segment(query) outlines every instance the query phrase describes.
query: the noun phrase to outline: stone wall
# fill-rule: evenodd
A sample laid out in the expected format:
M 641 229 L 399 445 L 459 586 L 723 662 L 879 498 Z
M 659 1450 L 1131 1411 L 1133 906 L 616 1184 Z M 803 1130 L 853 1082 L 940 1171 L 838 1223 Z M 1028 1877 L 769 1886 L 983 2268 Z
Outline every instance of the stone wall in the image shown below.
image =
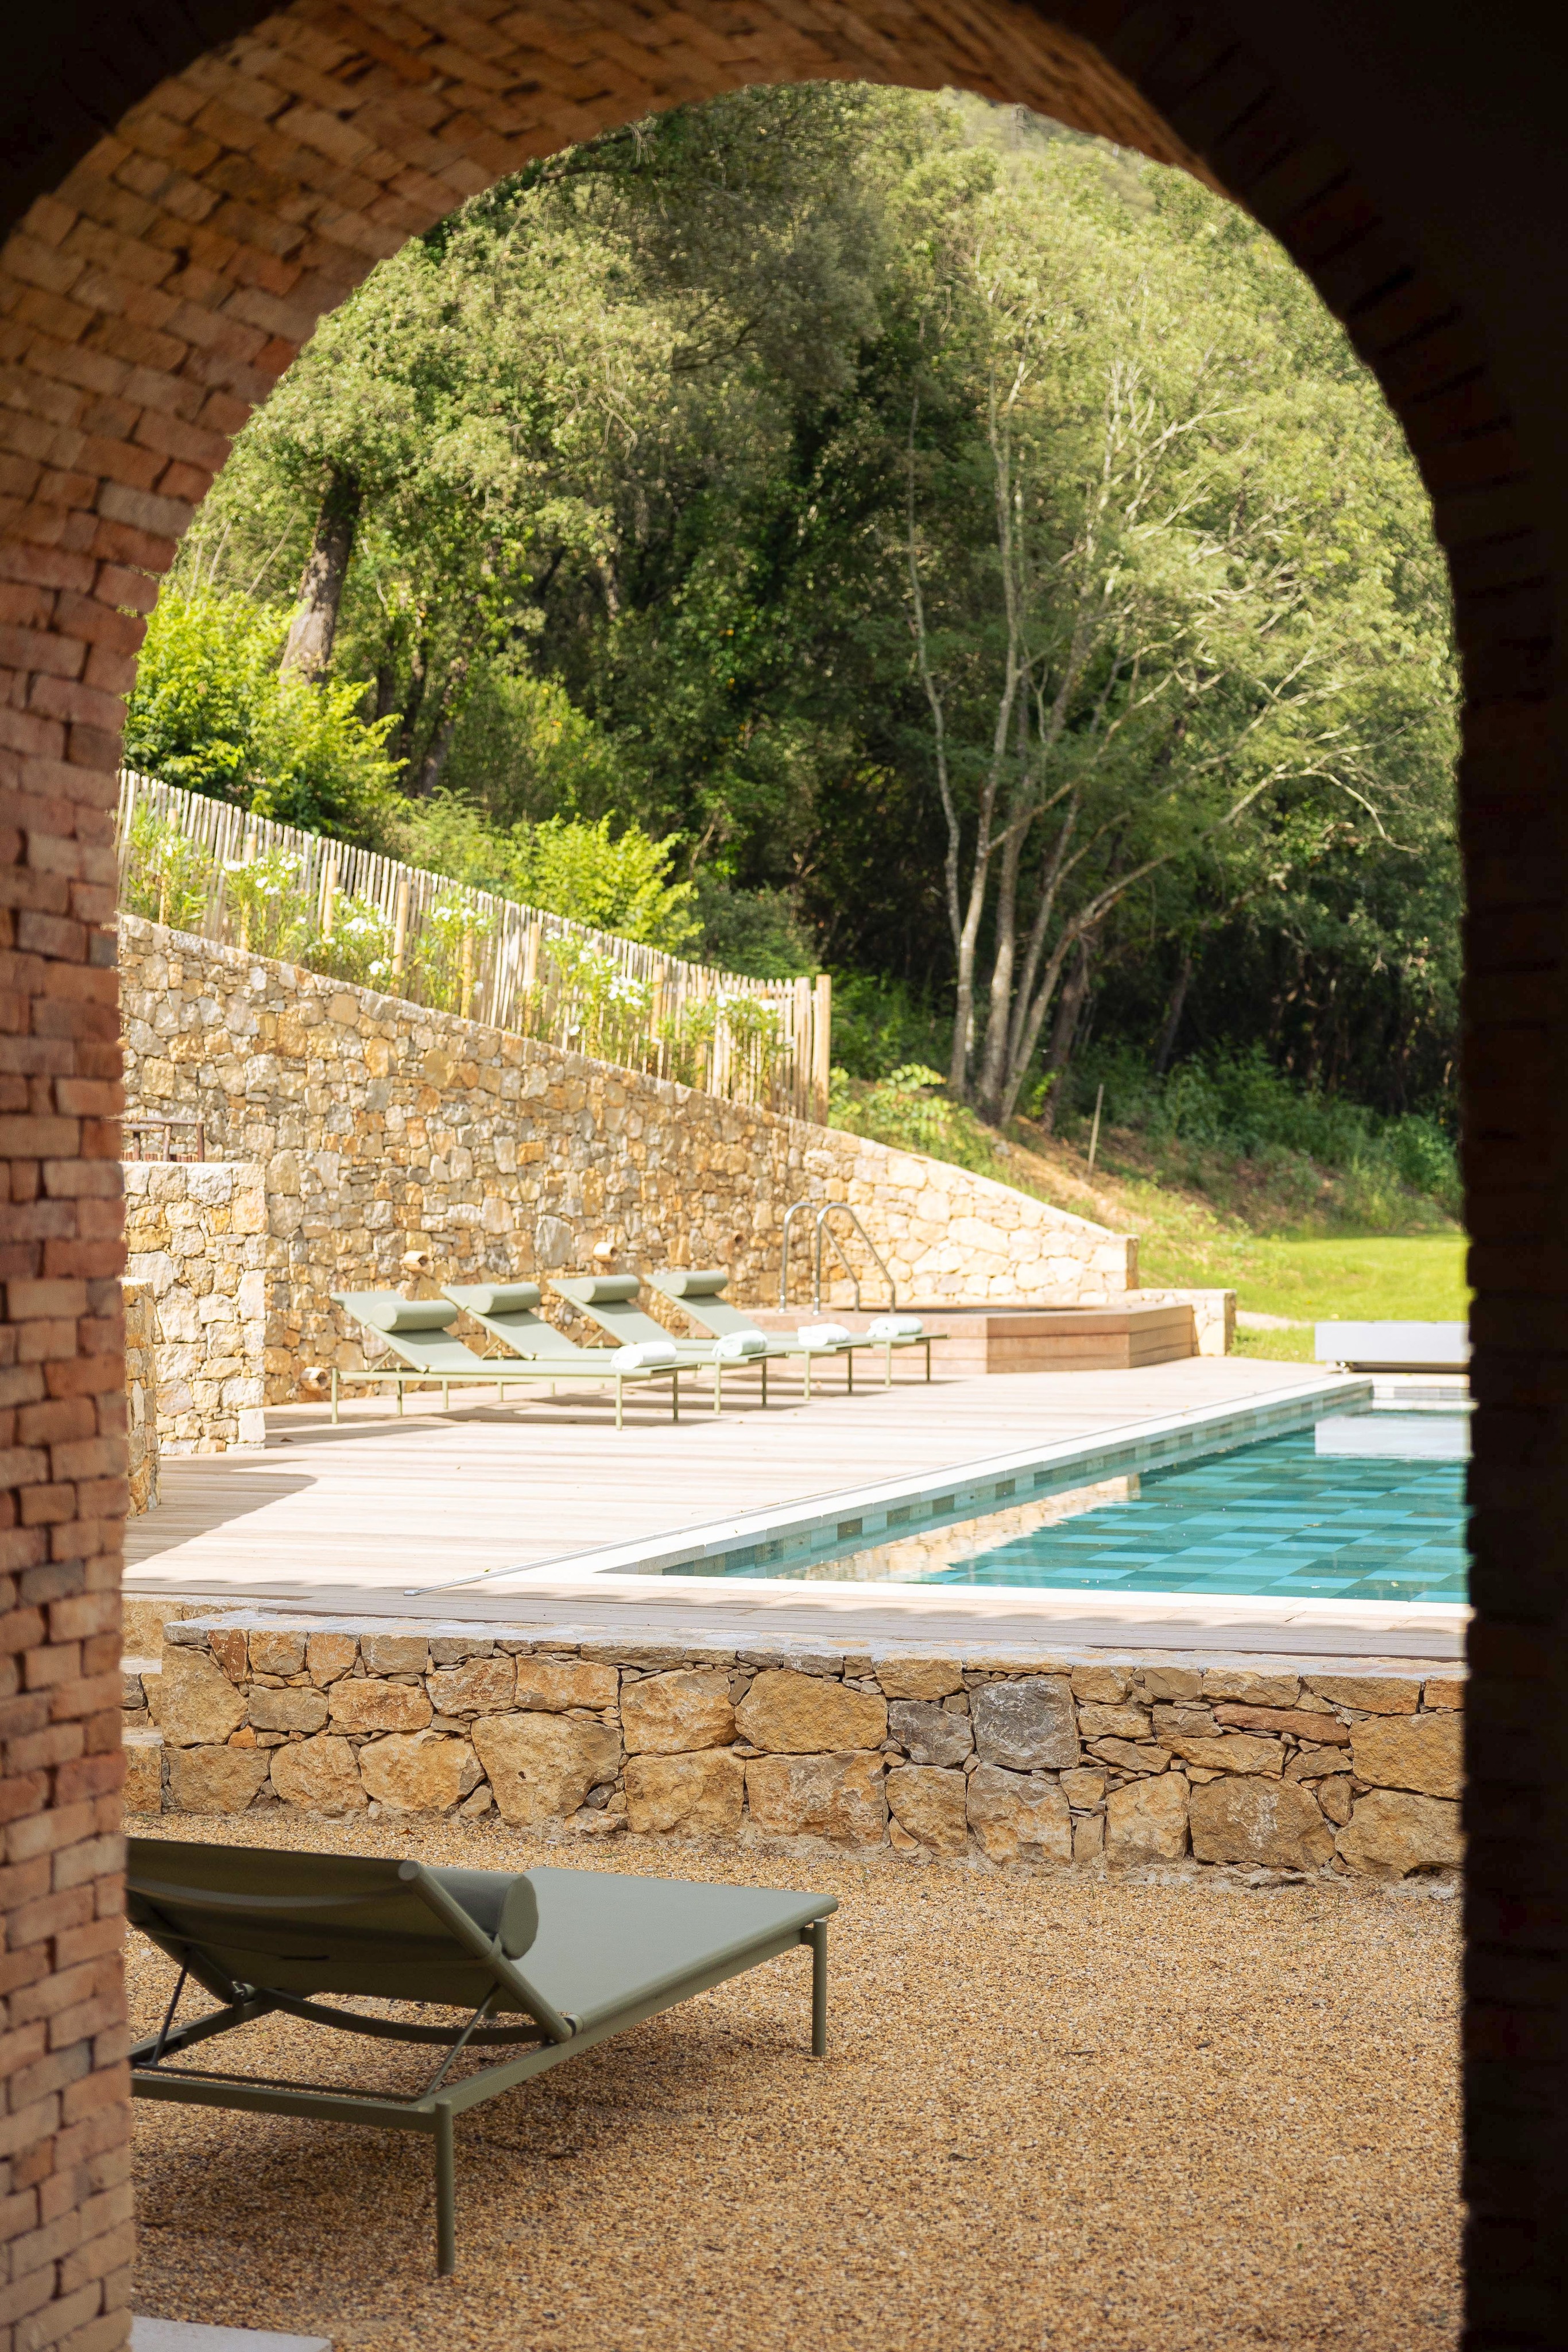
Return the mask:
M 125 1384 L 127 1416 L 128 1517 L 136 1517 L 156 1507 L 160 1498 L 157 1342 L 156 1313 L 152 1291 L 146 1284 L 128 1282 L 122 1286 L 125 1320 Z
M 360 1346 L 329 1302 L 333 1289 L 407 1286 L 410 1255 L 428 1252 L 439 1280 L 528 1276 L 579 1263 L 601 1241 L 638 1264 L 728 1264 L 740 1301 L 776 1299 L 784 1213 L 795 1200 L 846 1199 L 857 1210 L 907 1299 L 1069 1303 L 1117 1297 L 1136 1284 L 1136 1243 L 989 1179 L 824 1128 L 744 1107 L 122 916 L 120 940 L 131 1108 L 197 1114 L 218 1157 L 249 1170 L 221 1234 L 224 1265 L 266 1275 L 266 1401 L 293 1397 L 303 1365 L 362 1362 Z M 155 1284 L 166 1346 L 193 1350 L 221 1294 L 193 1287 L 194 1216 L 205 1199 L 199 1171 L 133 1163 L 128 1171 L 135 1271 Z M 1207 1349 L 1224 1350 L 1228 1294 L 1159 1294 L 1194 1297 Z M 163 1415 L 169 1444 L 208 1443 L 187 1427 L 171 1403 Z M 164 1369 L 166 1392 L 196 1376 L 198 1355 Z M 807 1253 L 800 1227 L 793 1296 L 807 1299 Z
M 1031 1657 L 974 1643 L 939 1654 L 786 1647 L 766 1652 L 630 1640 L 517 1639 L 510 1629 L 232 1614 L 165 1622 L 161 1666 L 128 1661 L 125 1693 L 132 1809 L 207 1814 L 285 1805 L 308 1812 L 489 1815 L 549 1835 L 707 1837 L 765 1844 L 807 1838 L 988 1865 L 1199 1862 L 1396 1877 L 1459 1864 L 1463 1683 L 1448 1674 Z
M 128 1274 L 155 1303 L 158 1338 L 157 1443 L 164 1454 L 214 1453 L 264 1442 L 264 1373 L 267 1310 L 268 1213 L 261 1168 L 252 1162 L 131 1162 L 125 1165 Z

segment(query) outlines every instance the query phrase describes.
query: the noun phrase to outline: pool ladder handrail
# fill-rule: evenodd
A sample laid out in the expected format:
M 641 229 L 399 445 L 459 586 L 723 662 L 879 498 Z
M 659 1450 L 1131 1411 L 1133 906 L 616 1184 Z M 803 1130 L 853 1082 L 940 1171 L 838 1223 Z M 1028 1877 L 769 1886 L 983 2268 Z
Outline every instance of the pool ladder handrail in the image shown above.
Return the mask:
M 841 1240 L 826 1221 L 837 1211 L 847 1214 L 889 1287 L 889 1309 L 897 1308 L 896 1285 L 890 1270 L 851 1203 L 835 1199 L 818 1206 L 813 1227 L 812 1311 L 821 1313 L 823 1235 L 831 1242 L 852 1286 L 855 1311 L 861 1311 L 860 1281 Z M 783 1221 L 779 1302 L 780 1309 L 787 1309 L 790 1228 L 796 1214 L 811 1210 L 814 1204 L 807 1199 L 791 1204 Z

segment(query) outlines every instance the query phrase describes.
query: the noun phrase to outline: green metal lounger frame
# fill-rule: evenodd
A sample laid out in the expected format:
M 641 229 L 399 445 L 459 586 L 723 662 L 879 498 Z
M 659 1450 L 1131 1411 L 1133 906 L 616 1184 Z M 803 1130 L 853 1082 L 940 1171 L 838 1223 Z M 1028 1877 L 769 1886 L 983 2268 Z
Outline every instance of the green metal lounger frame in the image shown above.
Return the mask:
M 757 1328 L 744 1311 L 722 1295 L 729 1278 L 727 1268 L 671 1269 L 648 1273 L 646 1279 L 693 1321 L 717 1338 Z M 933 1339 L 944 1335 L 921 1332 L 889 1340 L 856 1334 L 838 1349 L 847 1354 L 851 1364 L 850 1387 L 853 1385 L 852 1369 L 854 1350 L 861 1349 L 883 1351 L 884 1356 L 884 1385 L 891 1386 L 893 1353 L 912 1347 L 925 1347 L 926 1383 L 932 1380 L 931 1347 Z M 795 1335 L 763 1334 L 783 1354 L 831 1351 L 805 1349 Z
M 428 1867 L 420 1863 L 134 1838 L 128 1843 L 129 1919 L 179 1966 L 180 1977 L 161 2029 L 131 2051 L 132 2095 L 148 2099 L 310 2117 L 426 2134 L 434 2143 L 437 2271 L 455 2268 L 455 2117 L 647 2018 L 803 1943 L 812 1949 L 812 2054 L 826 2054 L 828 1919 L 836 1897 L 552 1868 L 524 1874 Z M 423 2089 L 408 2094 L 353 2090 L 176 2063 L 207 2041 L 277 2012 L 339 2032 L 427 2046 L 444 2054 Z M 316 1994 L 433 2004 L 469 2012 L 465 2022 L 420 2024 L 327 2006 Z M 191 1979 L 221 2005 L 180 2025 L 176 2013 Z M 499 2046 L 505 2054 L 470 2074 L 452 2076 L 464 2053 Z
M 664 1379 L 671 1381 L 672 1420 L 679 1421 L 679 1374 L 684 1365 L 628 1370 L 615 1367 L 607 1349 L 597 1366 L 581 1360 L 593 1351 L 580 1350 L 572 1362 L 546 1370 L 540 1366 L 508 1366 L 477 1356 L 447 1328 L 457 1319 L 459 1306 L 448 1298 L 411 1301 L 395 1293 L 330 1294 L 334 1303 L 379 1337 L 402 1359 L 405 1370 L 366 1368 L 340 1373 L 335 1365 L 331 1372 L 331 1420 L 338 1423 L 340 1383 L 395 1384 L 398 1413 L 403 1412 L 405 1387 L 441 1383 L 444 1409 L 454 1384 L 495 1386 L 500 1395 L 507 1385 L 533 1385 L 559 1379 L 590 1379 L 613 1387 L 615 1427 L 623 1426 L 623 1387 Z

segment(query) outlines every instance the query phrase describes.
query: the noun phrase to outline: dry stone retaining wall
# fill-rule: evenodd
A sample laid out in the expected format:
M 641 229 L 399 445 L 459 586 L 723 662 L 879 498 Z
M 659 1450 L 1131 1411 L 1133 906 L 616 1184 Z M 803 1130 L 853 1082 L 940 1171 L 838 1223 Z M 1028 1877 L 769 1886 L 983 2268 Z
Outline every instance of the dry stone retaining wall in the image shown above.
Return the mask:
M 977 1645 L 949 1654 L 734 1649 L 631 1640 L 520 1639 L 507 1629 L 233 1615 L 166 1622 L 161 1664 L 128 1660 L 125 1685 L 131 1809 L 208 1815 L 284 1804 L 311 1813 L 486 1814 L 546 1835 L 710 1837 L 751 1843 L 803 1839 L 994 1865 L 1182 1862 L 1397 1877 L 1459 1864 L 1463 1685 L 1453 1674 L 1017 1657 Z
M 164 1454 L 210 1453 L 264 1443 L 264 1373 L 267 1316 L 268 1211 L 262 1168 L 254 1163 L 129 1162 L 125 1168 L 128 1273 L 146 1291 L 156 1311 L 157 1345 L 156 1436 Z

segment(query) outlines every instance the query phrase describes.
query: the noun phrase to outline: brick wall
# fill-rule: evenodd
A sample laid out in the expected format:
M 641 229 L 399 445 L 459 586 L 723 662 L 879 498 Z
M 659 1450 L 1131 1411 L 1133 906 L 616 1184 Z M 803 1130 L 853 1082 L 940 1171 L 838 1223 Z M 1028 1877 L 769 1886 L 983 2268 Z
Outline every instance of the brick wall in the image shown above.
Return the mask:
M 487 0 L 416 12 L 308 0 L 264 18 L 240 0 L 143 12 L 81 0 L 64 39 L 48 10 L 17 20 L 1 99 L 22 197 L 39 192 L 0 258 L 0 1154 L 5 1200 L 4 1606 L 12 1690 L 4 1706 L 6 2170 L 8 2254 L 0 2321 L 16 2341 L 109 2352 L 125 2335 L 121 2165 L 126 2116 L 113 1979 L 113 1721 L 101 1695 L 122 1493 L 113 1014 L 107 845 L 120 705 L 156 580 L 237 429 L 312 327 L 375 258 L 521 161 L 649 109 L 751 80 L 832 76 L 964 84 L 1202 169 L 1248 204 L 1308 271 L 1377 373 L 1421 463 L 1451 569 L 1469 699 L 1462 790 L 1470 907 L 1466 1134 L 1477 1286 L 1476 1634 L 1469 1723 L 1471 2352 L 1561 2344 L 1568 2284 L 1568 1759 L 1563 1551 L 1568 1468 L 1568 1365 L 1562 1348 L 1568 1158 L 1562 1140 L 1565 857 L 1556 573 L 1568 567 L 1555 285 L 1563 196 L 1551 61 L 1506 11 L 1485 28 L 1457 0 L 1158 5 L 1067 0 L 1051 13 L 1017 5 L 800 5 L 531 14 Z

